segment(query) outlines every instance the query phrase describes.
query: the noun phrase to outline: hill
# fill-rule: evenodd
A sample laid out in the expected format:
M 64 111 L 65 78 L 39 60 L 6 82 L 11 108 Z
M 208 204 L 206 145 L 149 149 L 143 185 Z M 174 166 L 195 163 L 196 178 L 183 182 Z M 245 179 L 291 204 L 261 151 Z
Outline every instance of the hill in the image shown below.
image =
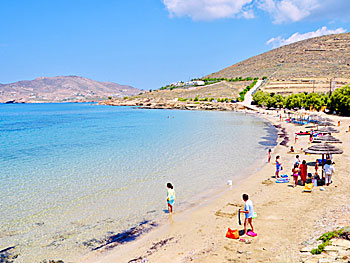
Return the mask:
M 212 74 L 206 76 L 211 78 L 260 77 L 267 76 L 268 80 L 264 87 L 265 91 L 280 93 L 293 93 L 313 90 L 322 92 L 329 91 L 330 86 L 334 87 L 340 87 L 350 82 L 350 33 L 344 33 L 324 36 L 308 39 L 274 49 L 265 53 L 255 56 Z
M 19 102 L 51 102 L 74 101 L 91 101 L 105 99 L 110 96 L 115 97 L 120 97 L 134 95 L 140 93 L 140 90 L 130 86 L 117 84 L 112 82 L 101 82 L 77 76 L 59 76 L 55 77 L 40 77 L 30 81 L 20 81 L 8 84 L 0 84 L 0 102 L 14 101 Z

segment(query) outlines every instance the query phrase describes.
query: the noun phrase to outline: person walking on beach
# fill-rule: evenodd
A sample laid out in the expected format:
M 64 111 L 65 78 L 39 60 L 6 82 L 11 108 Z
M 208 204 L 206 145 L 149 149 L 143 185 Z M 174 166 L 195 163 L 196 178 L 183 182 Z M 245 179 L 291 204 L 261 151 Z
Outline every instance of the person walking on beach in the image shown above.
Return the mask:
M 169 214 L 171 214 L 173 211 L 173 206 L 175 202 L 175 192 L 173 188 L 173 185 L 171 183 L 167 183 L 167 201 Z
M 319 164 L 318 160 L 316 158 L 315 167 L 315 175 L 318 174 Z
M 297 186 L 298 182 L 299 170 L 299 165 L 296 163 L 295 162 L 293 169 L 292 168 L 293 182 L 293 188 Z
M 270 148 L 268 151 L 268 162 L 269 164 L 272 156 L 272 152 Z
M 333 168 L 332 162 L 331 160 L 327 160 L 325 166 L 324 164 L 325 180 L 325 185 L 329 186 L 329 185 L 332 181 L 332 176 L 335 171 L 334 166 Z
M 314 133 L 312 128 L 310 132 L 309 142 L 312 143 L 313 139 L 313 135 Z
M 299 156 L 300 155 L 296 155 L 295 164 L 297 164 L 299 166 L 301 162 Z
M 245 206 L 244 211 L 240 211 L 243 213 L 245 213 L 244 230 L 244 235 L 248 234 L 247 233 L 247 227 L 248 223 L 249 223 L 251 227 L 251 231 L 254 232 L 254 227 L 253 229 L 252 221 L 254 213 L 253 203 L 252 202 L 249 198 L 247 194 L 243 194 L 243 199 L 245 202 Z
M 283 169 L 282 166 L 282 165 L 280 161 L 280 156 L 278 156 L 280 155 L 276 156 L 276 170 L 275 177 L 276 179 L 280 177 L 279 174 L 279 172 Z
M 306 181 L 307 175 L 307 169 L 306 160 L 303 160 L 299 167 L 300 173 L 301 183 L 304 187 Z

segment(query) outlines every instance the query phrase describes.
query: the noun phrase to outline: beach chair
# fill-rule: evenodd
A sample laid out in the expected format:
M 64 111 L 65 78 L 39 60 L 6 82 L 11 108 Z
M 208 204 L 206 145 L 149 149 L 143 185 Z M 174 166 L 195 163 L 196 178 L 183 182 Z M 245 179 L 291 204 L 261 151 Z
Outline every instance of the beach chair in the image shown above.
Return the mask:
M 312 192 L 313 190 L 314 184 L 312 183 L 306 183 L 303 189 L 303 192 Z

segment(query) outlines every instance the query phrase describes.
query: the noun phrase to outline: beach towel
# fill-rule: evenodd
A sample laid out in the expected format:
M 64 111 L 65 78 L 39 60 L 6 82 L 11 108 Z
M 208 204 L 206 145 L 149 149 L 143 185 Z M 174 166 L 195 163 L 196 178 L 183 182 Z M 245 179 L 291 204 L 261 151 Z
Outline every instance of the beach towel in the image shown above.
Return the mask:
M 311 183 L 307 184 L 306 183 L 303 189 L 303 192 L 312 192 L 313 190 L 313 184 Z
M 276 183 L 289 183 L 289 178 L 280 178 L 276 180 Z

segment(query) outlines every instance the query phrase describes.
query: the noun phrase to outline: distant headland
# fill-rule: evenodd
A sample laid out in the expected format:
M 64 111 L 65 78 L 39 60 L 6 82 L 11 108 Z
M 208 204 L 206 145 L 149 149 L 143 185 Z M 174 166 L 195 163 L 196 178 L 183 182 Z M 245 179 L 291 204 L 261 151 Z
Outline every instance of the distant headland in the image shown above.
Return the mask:
M 5 84 L 0 84 L 0 103 L 24 103 L 57 102 L 76 102 L 97 101 L 110 98 L 136 95 L 140 93 L 140 90 L 131 86 L 118 84 L 111 82 L 101 82 L 78 76 L 58 76 L 56 77 L 40 77 L 33 80 L 26 81 L 28 80 Z

